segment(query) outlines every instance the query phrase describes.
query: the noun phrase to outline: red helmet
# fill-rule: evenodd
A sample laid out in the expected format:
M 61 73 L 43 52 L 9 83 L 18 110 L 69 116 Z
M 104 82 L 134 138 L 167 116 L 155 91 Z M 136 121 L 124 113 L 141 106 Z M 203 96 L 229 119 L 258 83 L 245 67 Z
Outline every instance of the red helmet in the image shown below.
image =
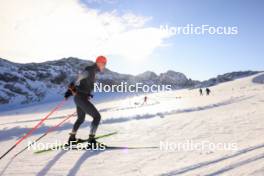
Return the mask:
M 96 59 L 96 63 L 102 63 L 106 64 L 107 62 L 107 61 L 106 57 L 102 56 L 98 56 Z

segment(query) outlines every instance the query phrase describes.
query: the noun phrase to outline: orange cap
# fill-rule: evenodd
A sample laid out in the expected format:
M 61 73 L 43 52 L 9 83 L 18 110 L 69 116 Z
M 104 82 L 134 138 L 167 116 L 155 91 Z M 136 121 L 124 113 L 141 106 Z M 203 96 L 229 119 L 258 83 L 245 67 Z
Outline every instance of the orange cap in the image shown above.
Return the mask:
M 107 61 L 106 57 L 102 56 L 98 56 L 96 59 L 96 63 L 102 63 L 106 64 L 107 62 Z

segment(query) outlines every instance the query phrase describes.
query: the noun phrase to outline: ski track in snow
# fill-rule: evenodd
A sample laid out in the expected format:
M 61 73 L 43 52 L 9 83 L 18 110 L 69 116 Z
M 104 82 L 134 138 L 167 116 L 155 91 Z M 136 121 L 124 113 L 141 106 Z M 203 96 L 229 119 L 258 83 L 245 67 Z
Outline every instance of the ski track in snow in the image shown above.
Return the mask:
M 204 167 L 220 162 L 228 159 L 233 158 L 237 156 L 242 155 L 249 152 L 262 148 L 264 148 L 264 144 L 260 144 L 260 145 L 255 146 L 244 149 L 236 152 L 236 153 L 229 155 L 213 160 L 195 164 L 193 165 L 178 169 L 165 174 L 161 174 L 161 176 L 173 176 L 178 175 Z M 243 161 L 237 163 L 221 169 L 215 172 L 206 175 L 209 176 L 219 175 L 219 174 L 235 168 L 236 167 L 243 165 L 241 164 L 246 164 L 250 162 L 256 161 L 256 160 L 264 158 L 264 155 L 260 154 L 262 155 L 259 155 L 250 159 Z
M 73 176 L 77 175 L 84 176 L 99 176 L 118 175 L 133 176 L 137 175 L 148 176 L 165 176 L 184 175 L 197 176 L 234 175 L 239 176 L 245 175 L 264 176 L 264 139 L 260 136 L 264 136 L 264 110 L 263 105 L 264 95 L 263 74 L 257 75 L 229 82 L 212 87 L 212 96 L 199 97 L 198 90 L 182 90 L 149 95 L 149 104 L 141 105 L 144 95 L 99 104 L 97 105 L 103 117 L 98 133 L 103 134 L 110 131 L 120 131 L 117 135 L 102 140 L 104 143 L 115 146 L 159 146 L 159 141 L 181 142 L 187 139 L 198 141 L 207 140 L 213 142 L 237 142 L 238 149 L 234 151 L 188 151 L 167 152 L 156 149 L 128 150 L 82 151 L 54 151 L 36 155 L 30 151 L 26 151 L 14 159 L 10 158 L 28 143 L 24 142 L 15 149 L 0 162 L 0 176 L 13 175 L 35 175 L 40 176 L 47 175 L 56 176 L 62 175 Z M 0 117 L 0 130 L 1 153 L 10 147 L 24 133 L 37 123 L 45 113 L 38 113 L 31 117 L 34 107 L 26 109 L 22 109 L 24 114 L 16 114 L 17 110 L 10 116 L 4 112 Z M 62 120 L 66 114 L 70 114 L 76 109 L 71 106 L 62 110 L 50 117 L 27 141 L 34 139 Z M 44 143 L 51 142 L 55 139 L 66 140 L 76 117 L 74 117 L 40 141 Z M 90 118 L 86 117 L 87 121 L 82 126 L 78 135 L 83 137 L 88 135 Z M 42 110 L 40 105 L 37 110 Z
M 140 115 L 138 114 L 134 116 L 128 117 L 119 117 L 102 120 L 101 124 L 102 124 L 124 123 L 133 120 L 144 120 L 157 117 L 164 118 L 169 115 L 177 114 L 182 113 L 188 113 L 197 111 L 201 111 L 219 107 L 235 103 L 252 98 L 253 97 L 246 97 L 244 98 L 236 98 L 218 103 L 205 106 L 186 109 L 173 110 L 166 112 L 160 112 L 152 114 L 151 113 Z M 5 129 L 5 128 L 1 131 L 3 131 L 2 136 L 0 133 L 0 141 L 7 140 L 11 139 L 25 133 L 31 129 L 29 128 L 22 128 L 18 126 L 17 127 Z M 49 126 L 43 125 L 33 135 L 43 134 L 46 131 L 53 126 Z M 58 131 L 65 130 L 69 130 L 73 127 L 71 123 L 65 123 L 64 125 L 58 128 Z M 26 121 L 12 122 L 4 124 L 0 124 L 1 125 L 12 124 L 16 124 L 30 122 L 38 122 L 40 119 L 36 120 L 30 120 Z M 129 107 L 125 108 L 121 108 L 115 109 L 113 110 L 116 111 L 131 109 L 140 108 L 138 107 Z M 85 121 L 83 125 L 82 123 L 82 128 L 86 128 L 90 126 L 90 123 L 86 122 Z M 60 117 L 55 117 L 47 120 L 51 120 L 65 118 L 65 116 L 58 116 Z

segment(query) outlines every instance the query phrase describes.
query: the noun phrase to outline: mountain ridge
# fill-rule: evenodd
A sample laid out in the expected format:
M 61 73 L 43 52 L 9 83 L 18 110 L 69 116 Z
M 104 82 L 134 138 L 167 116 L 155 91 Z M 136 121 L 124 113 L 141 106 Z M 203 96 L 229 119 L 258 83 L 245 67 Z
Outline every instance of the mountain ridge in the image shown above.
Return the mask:
M 54 98 L 58 98 L 62 96 L 68 84 L 75 79 L 78 73 L 88 65 L 92 64 L 94 62 L 73 57 L 69 57 L 51 61 L 47 61 L 40 63 L 26 63 L 24 64 L 12 62 L 8 60 L 0 58 L 0 105 L 9 104 L 29 104 L 34 102 L 38 102 Z M 260 72 L 249 71 L 243 72 L 235 72 L 229 73 L 212 78 L 206 81 L 200 81 L 192 80 L 182 73 L 171 70 L 159 74 L 159 75 L 151 71 L 146 71 L 138 75 L 124 74 L 116 72 L 106 69 L 103 74 L 98 74 L 98 82 L 109 85 L 119 84 L 122 82 L 126 82 L 129 84 L 141 83 L 149 85 L 155 84 L 160 85 L 170 85 L 174 89 L 205 87 L 216 85 L 220 83 L 255 74 Z

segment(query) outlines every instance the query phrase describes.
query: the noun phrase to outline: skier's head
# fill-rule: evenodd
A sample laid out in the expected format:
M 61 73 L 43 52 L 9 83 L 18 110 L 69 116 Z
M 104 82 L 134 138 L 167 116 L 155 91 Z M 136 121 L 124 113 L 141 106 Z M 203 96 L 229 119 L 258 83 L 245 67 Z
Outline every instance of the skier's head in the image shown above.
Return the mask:
M 107 61 L 106 57 L 102 56 L 98 56 L 96 59 L 96 64 L 100 71 L 101 72 L 104 70 L 106 65 Z

